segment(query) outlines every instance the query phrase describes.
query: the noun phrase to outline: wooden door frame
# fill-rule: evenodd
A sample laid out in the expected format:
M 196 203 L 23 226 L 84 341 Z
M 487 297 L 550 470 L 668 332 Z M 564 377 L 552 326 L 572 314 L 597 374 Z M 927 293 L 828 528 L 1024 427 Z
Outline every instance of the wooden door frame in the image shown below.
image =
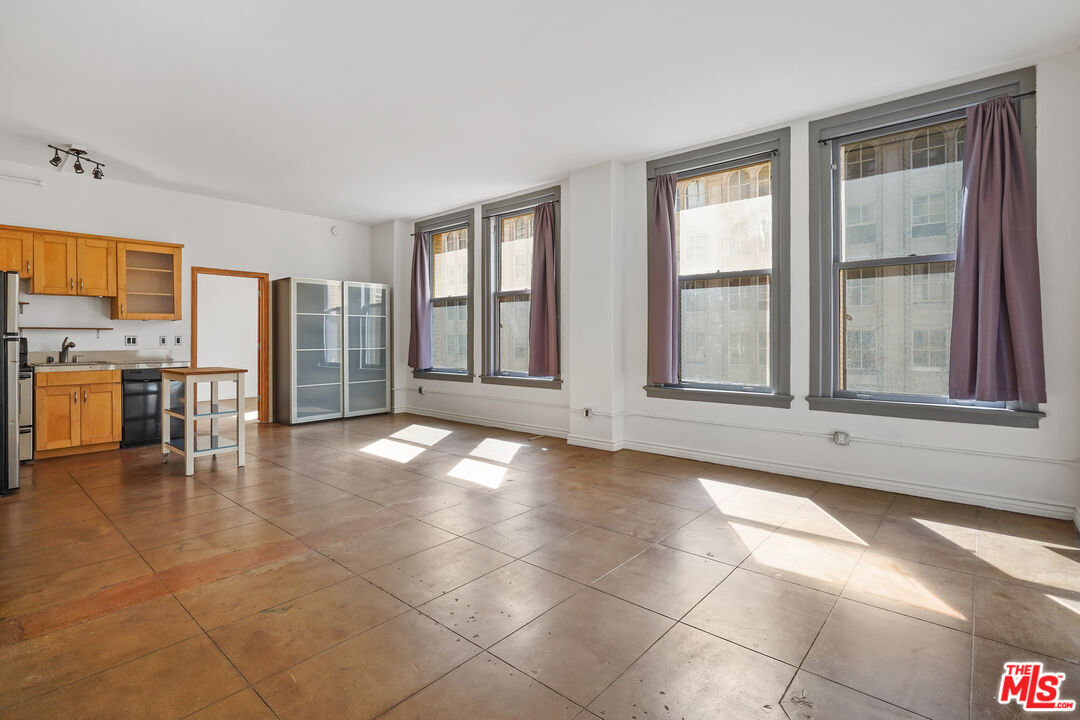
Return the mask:
M 199 275 L 214 275 L 258 279 L 258 370 L 257 374 L 258 422 L 270 422 L 269 378 L 270 318 L 270 290 L 269 275 L 264 273 L 192 266 L 191 300 L 191 367 L 197 367 L 197 325 L 198 321 L 197 298 L 197 283 Z

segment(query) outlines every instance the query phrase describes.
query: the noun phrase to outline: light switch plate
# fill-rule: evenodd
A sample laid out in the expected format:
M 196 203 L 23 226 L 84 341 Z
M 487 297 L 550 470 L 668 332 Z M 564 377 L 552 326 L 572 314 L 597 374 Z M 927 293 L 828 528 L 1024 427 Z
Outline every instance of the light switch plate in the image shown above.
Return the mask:
M 137 336 L 133 335 L 126 335 L 124 338 L 124 342 L 125 346 L 135 346 L 137 343 Z

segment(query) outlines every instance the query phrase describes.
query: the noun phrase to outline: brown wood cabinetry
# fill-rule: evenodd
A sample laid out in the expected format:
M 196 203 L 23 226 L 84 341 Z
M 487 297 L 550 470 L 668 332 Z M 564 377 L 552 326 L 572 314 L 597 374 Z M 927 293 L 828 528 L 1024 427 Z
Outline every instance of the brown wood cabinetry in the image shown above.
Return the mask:
M 117 245 L 116 241 L 85 237 L 78 237 L 76 242 L 77 248 L 77 271 L 76 290 L 79 295 L 114 297 L 117 293 Z
M 35 377 L 35 448 L 37 458 L 116 448 L 122 437 L 122 393 L 119 370 L 103 371 L 67 371 L 38 373 Z
M 181 247 L 131 242 L 119 242 L 117 250 L 118 287 L 113 304 L 112 318 L 117 319 L 143 319 L 176 320 L 181 318 L 180 306 L 181 296 Z
M 81 236 L 73 236 L 48 233 L 35 233 L 33 241 L 34 266 L 41 269 L 32 280 L 32 292 L 41 294 L 99 296 L 116 296 L 116 242 L 112 240 Z
M 21 278 L 32 278 L 33 256 L 33 232 L 12 229 L 0 228 L 0 271 L 14 271 L 20 273 Z
M 32 280 L 32 292 L 39 294 L 68 295 L 76 295 L 77 246 L 75 237 L 57 234 L 35 233 L 33 243 L 34 267 L 36 271 Z
M 41 229 L 0 225 L 0 271 L 18 271 L 21 278 L 31 278 L 31 294 L 96 296 L 113 298 L 111 315 L 113 319 L 144 319 L 181 320 L 181 293 L 182 245 L 131 240 L 106 236 L 74 234 Z

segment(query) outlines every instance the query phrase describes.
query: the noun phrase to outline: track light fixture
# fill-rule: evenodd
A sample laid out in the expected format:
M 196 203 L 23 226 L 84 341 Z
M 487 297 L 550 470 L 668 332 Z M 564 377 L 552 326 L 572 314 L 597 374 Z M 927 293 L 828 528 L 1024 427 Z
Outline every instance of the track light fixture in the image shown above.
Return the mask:
M 68 149 L 60 148 L 51 144 L 47 146 L 55 151 L 53 158 L 49 161 L 51 165 L 59 169 L 63 162 L 60 153 L 75 158 L 73 169 L 76 174 L 83 174 L 85 171 L 81 161 L 83 158 L 96 166 L 92 173 L 92 177 L 97 180 L 103 179 L 104 175 L 102 170 L 104 164 L 87 156 L 87 151 L 83 148 L 70 145 Z

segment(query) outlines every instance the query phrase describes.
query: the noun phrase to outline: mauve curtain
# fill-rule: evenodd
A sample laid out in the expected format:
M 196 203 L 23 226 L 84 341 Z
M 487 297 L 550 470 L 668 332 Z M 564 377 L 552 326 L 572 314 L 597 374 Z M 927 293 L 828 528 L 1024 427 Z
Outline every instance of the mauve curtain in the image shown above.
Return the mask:
M 949 390 L 952 398 L 984 401 L 1038 403 L 1046 401 L 1040 287 L 1034 206 L 1022 140 L 1012 99 L 998 97 L 968 109 L 963 174 L 963 206 L 956 262 Z
M 529 329 L 529 358 L 528 375 L 539 377 L 555 377 L 558 373 L 558 344 L 556 314 L 555 254 L 554 249 L 554 203 L 548 202 L 536 206 L 534 213 L 534 228 Z
M 410 292 L 410 313 L 411 327 L 408 360 L 408 364 L 415 370 L 422 370 L 430 368 L 432 364 L 432 333 L 430 267 L 429 247 L 422 232 L 417 232 L 414 239 L 414 248 L 412 262 L 412 278 Z
M 651 218 L 648 232 L 648 338 L 649 383 L 654 385 L 673 384 L 678 382 L 677 334 L 678 330 L 678 287 L 675 226 L 676 174 L 657 175 L 654 180 L 651 202 Z

